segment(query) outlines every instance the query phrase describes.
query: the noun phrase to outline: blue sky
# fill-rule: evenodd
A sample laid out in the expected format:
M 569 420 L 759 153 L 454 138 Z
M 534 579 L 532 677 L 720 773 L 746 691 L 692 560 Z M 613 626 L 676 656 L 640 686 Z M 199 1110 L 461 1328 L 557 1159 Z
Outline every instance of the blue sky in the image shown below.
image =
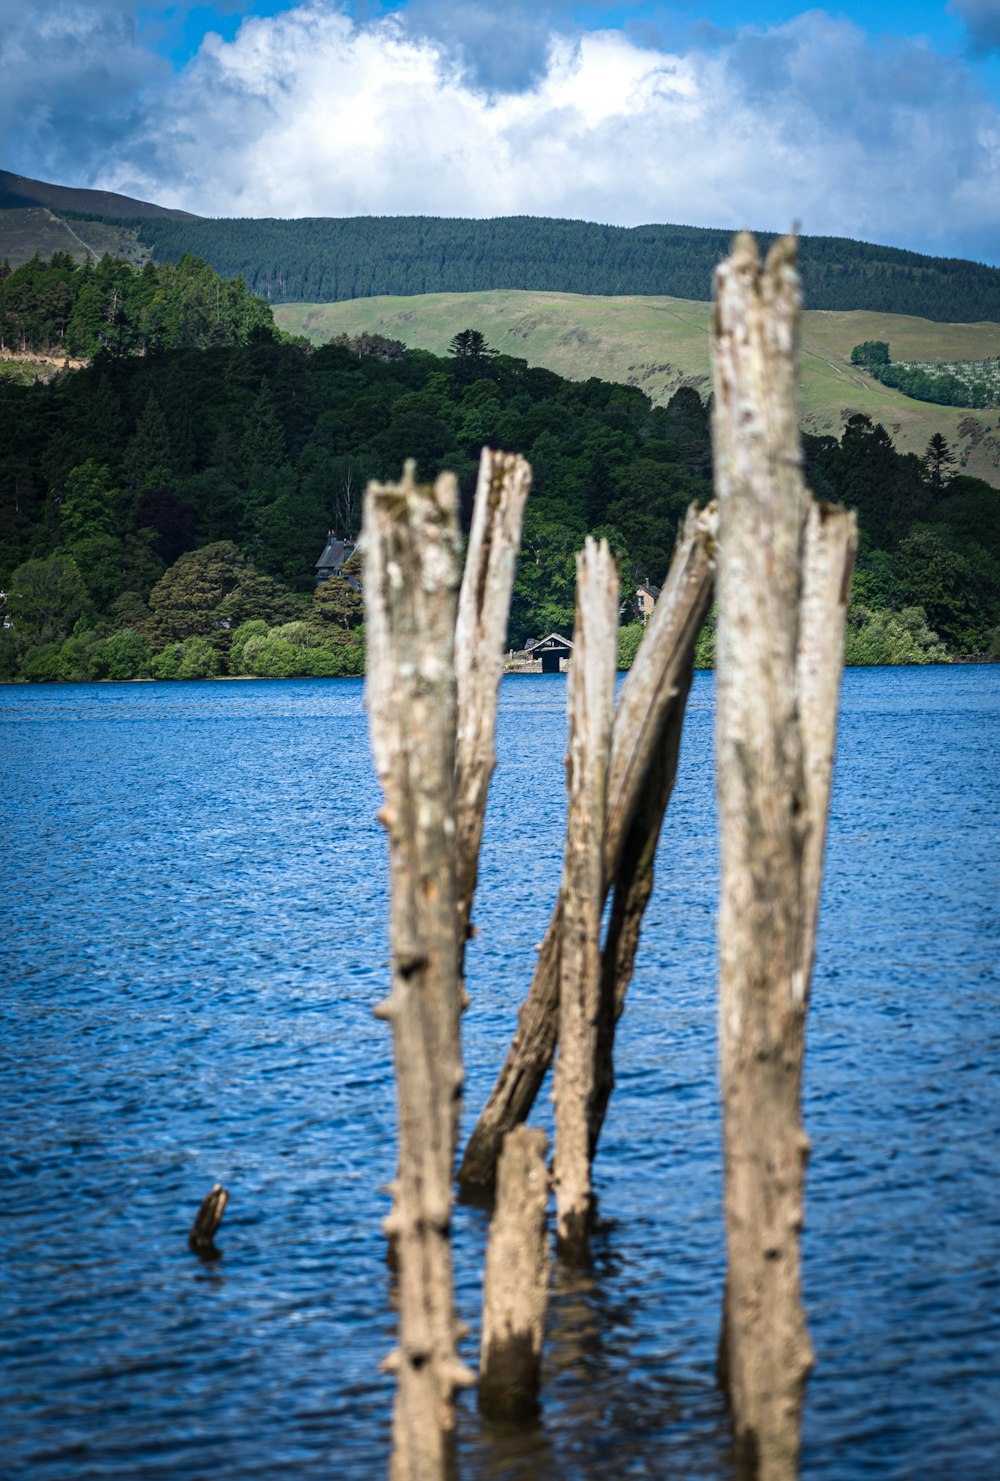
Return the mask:
M 584 29 L 653 26 L 680 34 L 706 24 L 731 31 L 745 25 L 770 26 L 786 22 L 810 7 L 791 0 L 761 0 L 753 6 L 725 0 L 707 3 L 689 0 L 670 6 L 651 0 L 638 0 L 633 4 L 570 4 L 551 7 L 551 13 Z M 236 5 L 140 5 L 139 21 L 152 35 L 158 30 L 156 48 L 179 68 L 191 60 L 207 31 L 215 31 L 231 42 L 247 16 L 272 17 L 292 7 L 284 0 L 248 0 Z M 832 15 L 846 17 L 876 35 L 920 36 L 943 52 L 963 52 L 970 42 L 970 27 L 963 18 L 962 8 L 918 0 L 873 4 L 854 1 L 826 7 Z M 406 11 L 406 2 L 363 6 L 348 4 L 344 8 L 356 17 Z M 988 16 L 989 6 L 978 6 L 979 15 Z M 975 18 L 977 7 L 964 7 Z
M 844 235 L 1000 264 L 1000 0 L 945 0 L 941 3 L 801 5 L 788 0 L 682 0 L 605 4 L 595 0 L 414 0 L 217 0 L 213 5 L 143 0 L 0 0 L 1 165 L 27 175 L 124 191 L 208 215 L 523 214 L 570 216 L 632 225 L 653 221 L 778 230 L 799 219 L 805 232 Z

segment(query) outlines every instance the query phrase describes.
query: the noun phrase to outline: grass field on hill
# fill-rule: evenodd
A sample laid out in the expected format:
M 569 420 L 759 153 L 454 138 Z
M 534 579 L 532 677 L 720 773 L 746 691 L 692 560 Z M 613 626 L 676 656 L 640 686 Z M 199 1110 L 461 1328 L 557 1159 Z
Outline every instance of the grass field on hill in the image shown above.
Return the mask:
M 705 396 L 710 388 L 709 344 L 712 304 L 662 297 L 594 297 L 545 292 L 501 291 L 478 294 L 434 294 L 408 298 L 382 297 L 321 304 L 296 303 L 277 306 L 273 315 L 281 328 L 321 344 L 341 333 L 379 332 L 414 347 L 445 355 L 451 337 L 466 327 L 480 330 L 492 346 L 577 380 L 593 376 L 640 386 L 655 403 L 664 404 L 679 385 L 693 385 Z M 802 330 L 802 423 L 809 431 L 838 435 L 847 417 L 860 411 L 885 424 L 899 449 L 922 454 L 932 434 L 940 431 L 956 450 L 964 471 L 1000 485 L 1000 413 L 920 403 L 878 383 L 849 361 L 852 347 L 867 340 L 888 340 L 893 360 L 935 361 L 981 359 L 1000 354 L 1000 323 L 941 324 L 918 318 L 861 311 L 805 311 Z
M 101 256 L 106 252 L 141 266 L 150 257 L 148 249 L 142 246 L 134 229 L 98 221 L 64 221 L 44 207 L 36 206 L 0 211 L 0 257 L 5 257 L 15 268 L 37 255 L 47 260 L 57 251 L 67 251 L 77 262 L 90 255 Z

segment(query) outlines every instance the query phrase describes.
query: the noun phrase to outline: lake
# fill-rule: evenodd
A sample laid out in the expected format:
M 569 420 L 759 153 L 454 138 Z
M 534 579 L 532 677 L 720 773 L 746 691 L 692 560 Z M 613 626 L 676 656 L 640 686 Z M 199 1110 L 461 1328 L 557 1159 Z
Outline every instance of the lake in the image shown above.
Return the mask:
M 379 1227 L 394 1166 L 394 1097 L 388 1029 L 370 1014 L 387 985 L 387 867 L 359 680 L 2 687 L 4 841 L 0 1277 L 0 1380 L 4 1478 L 374 1477 L 386 1470 L 392 1387 L 376 1365 L 393 1344 L 392 1288 Z M 991 1478 L 1000 1452 L 1000 1099 L 997 1095 L 1000 667 L 851 670 L 846 677 L 805 1077 L 810 1138 L 804 1286 L 817 1366 L 807 1394 L 802 1473 L 806 1478 Z M 723 1267 L 715 1042 L 714 919 L 718 887 L 712 755 L 713 676 L 695 676 L 677 788 L 663 833 L 656 885 L 618 1043 L 618 1081 L 594 1174 L 601 1208 L 591 1271 L 553 1274 L 540 1421 L 527 1430 L 482 1425 L 471 1394 L 460 1400 L 460 1470 L 465 1481 L 732 1476 L 726 1418 L 712 1379 Z M 556 891 L 562 856 L 565 679 L 542 676 L 506 679 L 468 974 L 473 1005 L 463 1020 L 467 1132 L 501 1063 Z M 486 1213 L 460 1205 L 455 1218 L 457 1296 L 474 1360 Z M 214 1180 L 232 1193 L 214 1264 L 187 1251 L 186 1229 Z

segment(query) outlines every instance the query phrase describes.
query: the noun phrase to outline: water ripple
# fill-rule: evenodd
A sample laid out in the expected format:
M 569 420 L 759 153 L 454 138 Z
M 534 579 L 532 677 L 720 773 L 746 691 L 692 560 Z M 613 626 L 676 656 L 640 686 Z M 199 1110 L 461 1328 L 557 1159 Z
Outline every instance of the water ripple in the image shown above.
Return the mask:
M 392 1388 L 375 1366 L 393 1342 L 394 1296 L 378 1228 L 395 1157 L 390 1037 L 370 1014 L 387 983 L 386 865 L 359 681 L 0 688 L 6 776 L 0 1063 L 7 1104 L 0 1144 L 0 1379 L 4 1394 L 4 1477 L 51 1481 L 82 1477 L 369 1477 L 385 1469 Z M 993 1477 L 1000 1444 L 999 1116 L 993 1070 L 998 1042 L 998 845 L 995 808 L 1000 669 L 850 671 L 845 689 L 806 1077 L 811 1159 L 803 1274 L 818 1365 L 809 1389 L 802 1464 L 805 1477 Z M 731 1450 L 712 1368 L 723 1266 L 715 1052 L 714 923 L 718 876 L 711 752 L 712 676 L 697 676 L 637 972 L 620 1030 L 618 1081 L 596 1169 L 600 1207 L 591 1272 L 554 1272 L 547 1335 L 543 1416 L 533 1429 L 486 1425 L 463 1400 L 459 1444 L 466 1478 L 731 1477 Z M 466 1016 L 467 1126 L 493 1080 L 550 911 L 562 855 L 565 681 L 539 678 L 505 683 L 470 968 L 471 1010 Z M 460 1204 L 456 1216 L 456 1274 L 461 1314 L 476 1328 L 486 1213 Z M 232 1191 L 217 1263 L 188 1254 L 185 1230 L 203 1193 L 218 1178 Z

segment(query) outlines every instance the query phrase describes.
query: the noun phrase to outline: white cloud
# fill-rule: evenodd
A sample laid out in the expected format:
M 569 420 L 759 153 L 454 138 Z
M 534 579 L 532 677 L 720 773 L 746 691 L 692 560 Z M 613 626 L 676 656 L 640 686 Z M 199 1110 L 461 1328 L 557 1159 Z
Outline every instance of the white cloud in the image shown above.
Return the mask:
M 636 42 L 622 31 L 551 35 L 513 91 L 497 90 L 453 43 L 397 16 L 361 25 L 323 0 L 311 1 L 271 19 L 247 19 L 232 43 L 210 36 L 182 75 L 91 165 L 89 183 L 186 207 L 207 215 L 530 214 L 578 217 L 627 224 L 662 222 L 783 229 L 797 218 L 807 233 L 838 234 L 995 261 L 1000 238 L 1000 118 L 965 66 L 913 41 L 875 42 L 857 27 L 816 10 L 771 30 L 749 27 L 680 53 Z

